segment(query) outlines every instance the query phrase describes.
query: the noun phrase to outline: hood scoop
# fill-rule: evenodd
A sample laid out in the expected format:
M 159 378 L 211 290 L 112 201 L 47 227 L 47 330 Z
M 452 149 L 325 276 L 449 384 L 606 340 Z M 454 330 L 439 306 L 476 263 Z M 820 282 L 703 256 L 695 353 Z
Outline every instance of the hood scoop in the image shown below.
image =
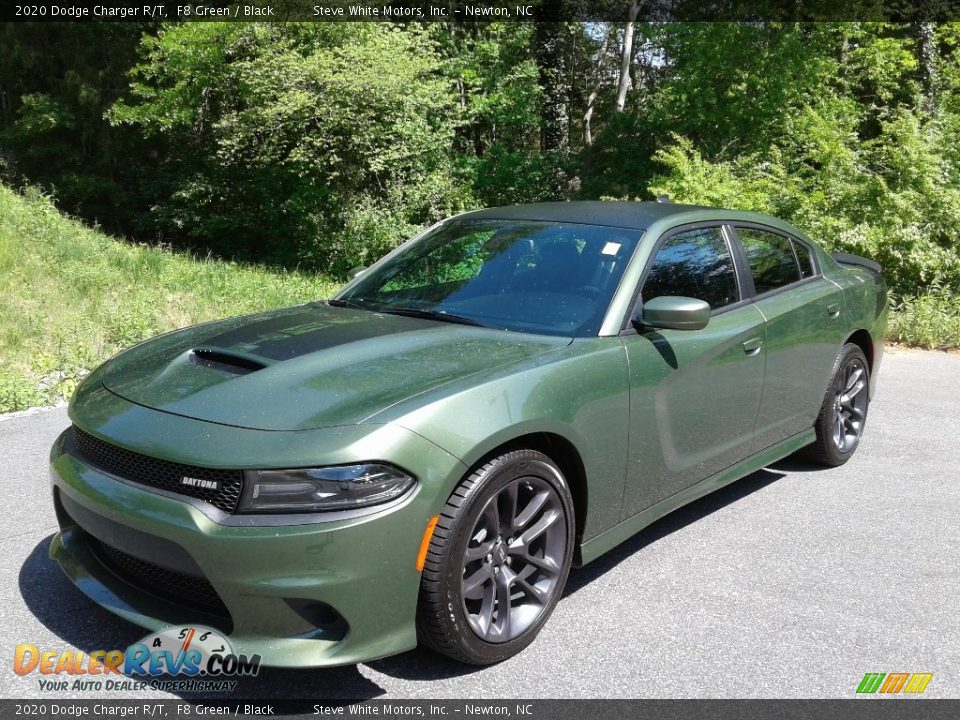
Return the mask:
M 188 356 L 188 362 L 207 368 L 224 371 L 236 375 L 246 375 L 265 368 L 267 364 L 262 359 L 247 354 L 213 348 L 198 347 L 191 350 Z

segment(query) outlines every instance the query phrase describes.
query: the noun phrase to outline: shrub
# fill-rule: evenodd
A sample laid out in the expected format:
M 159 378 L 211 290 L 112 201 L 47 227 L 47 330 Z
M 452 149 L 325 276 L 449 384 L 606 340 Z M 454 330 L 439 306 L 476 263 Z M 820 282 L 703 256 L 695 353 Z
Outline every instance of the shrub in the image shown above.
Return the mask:
M 960 348 L 960 295 L 948 289 L 933 287 L 924 295 L 894 300 L 890 320 L 889 339 L 894 342 L 923 348 L 944 350 Z
M 906 296 L 921 294 L 933 286 L 960 290 L 960 263 L 956 235 L 960 222 L 960 167 L 938 149 L 947 139 L 938 120 L 922 126 L 915 118 L 899 115 L 885 124 L 878 140 L 858 141 L 847 120 L 825 111 L 806 107 L 791 126 L 796 134 L 786 135 L 766 152 L 741 155 L 731 160 L 705 158 L 689 139 L 678 137 L 655 156 L 666 170 L 649 185 L 652 194 L 668 193 L 676 201 L 767 212 L 792 222 L 830 250 L 850 251 L 879 261 L 894 292 Z

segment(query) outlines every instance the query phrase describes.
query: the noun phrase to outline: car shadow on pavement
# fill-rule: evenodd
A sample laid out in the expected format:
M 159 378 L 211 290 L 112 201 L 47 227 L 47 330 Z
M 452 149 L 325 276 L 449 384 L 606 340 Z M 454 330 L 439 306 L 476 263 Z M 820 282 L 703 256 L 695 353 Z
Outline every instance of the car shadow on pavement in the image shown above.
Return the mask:
M 779 471 L 794 473 L 800 473 L 819 472 L 828 469 L 823 466 L 794 456 L 790 456 L 773 464 L 769 468 Z
M 21 566 L 19 574 L 19 590 L 26 606 L 38 621 L 66 643 L 87 653 L 98 650 L 125 649 L 145 636 L 147 631 L 105 610 L 90 600 L 73 585 L 48 555 L 52 534 L 37 544 Z M 239 678 L 235 692 L 200 696 L 188 693 L 172 693 L 189 702 L 240 699 L 304 699 L 304 707 L 284 707 L 287 712 L 310 713 L 314 702 L 332 699 L 361 700 L 376 698 L 384 693 L 383 689 L 360 674 L 358 665 L 338 668 L 293 670 L 263 667 L 256 678 Z M 44 649 L 67 650 L 71 647 Z
M 564 592 L 564 597 L 571 595 L 599 578 L 608 571 L 629 557 L 657 541 L 743 498 L 784 477 L 786 473 L 768 468 L 756 472 L 713 492 L 670 513 L 584 567 L 572 570 Z
M 782 478 L 786 473 L 765 468 L 685 506 L 659 520 L 584 568 L 572 570 L 563 597 L 569 596 L 600 577 L 625 559 L 660 539 Z M 389 676 L 406 680 L 434 680 L 462 676 L 485 669 L 455 663 L 429 651 L 418 649 L 400 655 L 369 663 L 369 667 Z
M 484 666 L 474 666 L 461 663 L 424 648 L 419 648 L 397 655 L 366 663 L 371 669 L 393 678 L 411 681 L 441 680 L 462 677 L 485 670 Z

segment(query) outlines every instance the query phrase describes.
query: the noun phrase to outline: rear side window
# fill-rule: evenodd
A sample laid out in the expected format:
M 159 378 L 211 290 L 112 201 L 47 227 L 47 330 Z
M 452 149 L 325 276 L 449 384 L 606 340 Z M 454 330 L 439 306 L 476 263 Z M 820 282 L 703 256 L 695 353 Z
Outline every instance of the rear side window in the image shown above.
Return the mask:
M 752 228 L 737 228 L 736 231 L 745 252 L 752 274 L 755 290 L 758 295 L 788 285 L 801 279 L 800 269 L 790 240 L 784 236 Z
M 813 263 L 811 250 L 804 244 L 796 240 L 792 240 L 793 247 L 800 267 L 801 278 L 805 279 L 816 274 Z
M 642 291 L 642 299 L 646 301 L 659 296 L 684 296 L 704 300 L 714 309 L 736 302 L 739 298 L 733 262 L 720 227 L 695 229 L 679 233 L 667 239 L 657 252 Z

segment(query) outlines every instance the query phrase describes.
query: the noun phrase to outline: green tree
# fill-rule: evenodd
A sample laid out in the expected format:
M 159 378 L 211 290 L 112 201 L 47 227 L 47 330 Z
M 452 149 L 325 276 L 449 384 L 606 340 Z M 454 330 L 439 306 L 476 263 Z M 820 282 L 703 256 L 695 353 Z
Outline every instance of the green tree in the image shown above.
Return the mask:
M 132 23 L 123 24 L 11 23 L 0 24 L 0 169 L 9 181 L 38 183 L 55 190 L 64 207 L 119 231 L 131 222 L 143 203 L 131 185 L 139 159 L 150 152 L 133 133 L 114 133 L 102 117 L 111 104 L 124 93 L 128 68 L 134 63 L 141 34 L 154 30 L 151 25 Z
M 366 253 L 375 255 L 400 240 L 412 225 L 433 221 L 457 208 L 461 201 L 452 181 L 449 152 L 455 127 L 454 94 L 442 75 L 436 44 L 427 32 L 378 24 L 196 24 L 174 26 L 144 43 L 145 61 L 135 68 L 132 98 L 113 107 L 112 121 L 129 124 L 168 138 L 167 164 L 172 183 L 155 210 L 158 226 L 172 235 L 206 247 L 216 237 L 220 251 L 251 252 L 264 259 L 287 262 L 298 261 L 341 272 Z M 369 227 L 377 212 L 381 214 L 378 228 Z

